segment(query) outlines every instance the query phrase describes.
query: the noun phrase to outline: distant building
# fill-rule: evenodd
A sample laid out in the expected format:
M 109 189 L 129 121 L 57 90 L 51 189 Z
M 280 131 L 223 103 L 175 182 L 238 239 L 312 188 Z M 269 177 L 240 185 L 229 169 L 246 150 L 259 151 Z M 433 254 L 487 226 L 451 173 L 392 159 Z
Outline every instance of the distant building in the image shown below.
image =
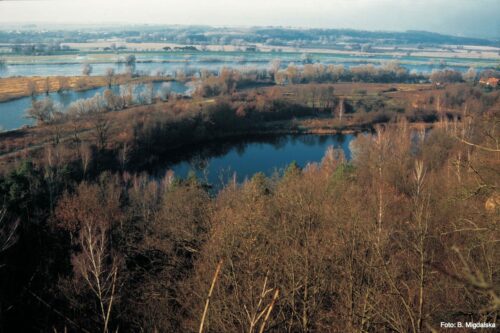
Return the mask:
M 491 77 L 489 78 L 483 78 L 478 82 L 481 84 L 492 87 L 498 87 L 499 85 L 500 79 L 498 78 Z

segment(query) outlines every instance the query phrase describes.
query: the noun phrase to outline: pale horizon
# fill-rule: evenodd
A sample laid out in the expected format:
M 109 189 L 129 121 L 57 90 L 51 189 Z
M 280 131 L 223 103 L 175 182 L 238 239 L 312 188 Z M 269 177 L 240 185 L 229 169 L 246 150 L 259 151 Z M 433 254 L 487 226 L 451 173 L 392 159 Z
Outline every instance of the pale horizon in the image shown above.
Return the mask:
M 459 36 L 493 38 L 500 38 L 500 25 L 496 16 L 500 11 L 500 2 L 496 0 L 433 0 L 399 0 L 383 0 L 379 1 L 359 0 L 313 0 L 308 3 L 296 0 L 283 1 L 273 0 L 233 1 L 214 0 L 201 3 L 194 0 L 146 0 L 142 1 L 132 0 L 83 1 L 79 0 L 39 0 L 35 1 L 0 1 L 0 24 L 5 25 L 43 24 L 62 25 L 140 25 L 144 24 L 157 25 L 198 25 L 244 27 L 265 26 L 277 26 L 303 28 L 315 28 L 348 29 L 375 31 L 397 31 L 420 30 Z

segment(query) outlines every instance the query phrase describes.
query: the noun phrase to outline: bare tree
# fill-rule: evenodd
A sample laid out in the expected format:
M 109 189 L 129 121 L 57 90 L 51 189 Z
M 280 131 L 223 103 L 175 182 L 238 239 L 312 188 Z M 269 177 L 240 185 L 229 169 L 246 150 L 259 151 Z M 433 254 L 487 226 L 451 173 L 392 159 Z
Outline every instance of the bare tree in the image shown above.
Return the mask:
M 84 63 L 82 67 L 82 74 L 86 76 L 90 76 L 93 70 L 93 69 L 92 65 L 88 63 Z
M 158 91 L 157 95 L 161 100 L 166 101 L 171 93 L 172 91 L 172 86 L 171 82 L 163 82 Z
M 280 70 L 281 64 L 281 60 L 279 59 L 274 59 L 270 62 L 269 67 L 269 73 L 274 80 L 276 73 Z
M 345 103 L 343 99 L 342 99 L 339 104 L 339 110 L 338 112 L 339 122 L 342 123 L 342 119 L 344 114 L 344 105 Z
M 176 71 L 175 76 L 177 80 L 181 81 L 185 81 L 186 79 L 186 74 L 184 70 L 180 69 Z
M 131 66 L 135 65 L 136 61 L 136 59 L 135 55 L 131 54 L 132 55 L 127 55 L 125 59 L 125 61 L 126 65 Z
M 83 177 L 85 177 L 88 170 L 89 169 L 92 157 L 92 151 L 89 145 L 85 143 L 81 143 L 79 146 L 79 153 L 82 167 Z
M 115 94 L 111 89 L 106 89 L 103 94 L 104 100 L 105 98 L 107 108 L 112 111 L 121 110 L 126 106 L 125 103 L 125 99 L 120 95 Z
M 27 91 L 28 95 L 34 98 L 37 93 L 37 88 L 36 84 L 32 79 L 28 79 L 27 84 Z
M 136 100 L 136 91 L 137 85 L 135 84 L 128 84 L 120 86 L 120 97 L 123 102 L 123 106 L 126 107 L 132 106 L 134 103 L 135 98 Z
M 19 223 L 17 220 L 13 223 L 9 223 L 7 220 L 7 209 L 3 207 L 0 211 L 0 254 L 15 244 L 17 240 L 17 233 L 16 233 Z M 0 264 L 0 269 L 2 266 Z
M 132 76 L 135 74 L 136 66 L 136 59 L 135 55 L 131 54 L 133 55 L 127 55 L 125 59 L 126 69 L 126 73 L 131 76 Z
M 69 78 L 64 76 L 61 76 L 57 78 L 58 82 L 58 92 L 61 92 L 70 89 L 70 83 Z
M 249 327 L 248 332 L 253 333 L 259 322 L 261 322 L 259 333 L 262 333 L 264 330 L 275 303 L 279 295 L 279 290 L 271 288 L 267 289 L 268 275 L 267 273 L 264 280 L 262 289 L 257 302 L 253 309 L 248 309 L 246 305 L 244 305 L 245 311 L 247 315 L 249 323 Z M 264 305 L 265 299 L 267 295 L 273 292 L 274 291 L 272 298 L 270 303 Z
M 27 109 L 26 113 L 28 118 L 32 118 L 36 120 L 38 124 L 48 123 L 53 120 L 56 113 L 60 111 L 60 107 L 49 97 L 39 101 L 33 100 L 31 107 Z
M 103 112 L 98 112 L 93 116 L 92 120 L 93 128 L 97 146 L 99 150 L 103 150 L 106 147 L 108 139 L 109 129 L 110 124 Z
M 109 325 L 112 312 L 113 304 L 116 300 L 118 265 L 117 259 L 110 254 L 109 247 L 108 230 L 102 226 L 96 225 L 94 221 L 86 220 L 82 226 L 79 235 L 79 244 L 82 252 L 73 257 L 72 263 L 76 271 L 94 294 L 98 302 L 102 324 L 102 332 L 109 332 Z
M 93 295 L 94 300 L 89 300 L 88 305 L 95 310 L 98 320 L 104 333 L 109 332 L 113 308 L 117 301 L 118 291 L 118 278 L 121 265 L 120 257 L 112 250 L 111 231 L 113 227 L 121 218 L 119 205 L 120 191 L 115 188 L 113 183 L 102 185 L 88 185 L 83 183 L 78 187 L 75 195 L 65 194 L 59 203 L 55 213 L 57 218 L 58 226 L 66 230 L 71 234 L 76 250 L 72 258 L 72 264 L 75 275 L 74 280 L 77 293 L 82 287 Z
M 119 151 L 119 160 L 122 171 L 124 171 L 128 161 L 130 152 L 130 148 L 129 145 L 125 142 L 122 147 Z
M 50 79 L 51 78 L 47 77 L 43 80 L 43 90 L 46 95 L 49 95 L 50 91 Z
M 428 206 L 429 196 L 424 191 L 424 183 L 426 175 L 426 171 L 422 161 L 417 161 L 415 165 L 414 177 L 415 187 L 413 197 L 415 229 L 415 247 L 418 258 L 418 271 L 417 275 L 418 279 L 418 298 L 416 320 L 417 331 L 422 332 L 424 328 L 424 301 L 426 300 L 425 289 L 427 278 L 427 274 L 426 270 L 428 258 L 428 252 L 426 246 L 429 229 L 428 222 Z
M 152 83 L 148 83 L 148 84 L 143 85 L 142 90 L 139 94 L 140 101 L 138 102 L 141 104 L 152 104 L 154 100 L 154 87 Z
M 112 68 L 107 68 L 105 72 L 105 76 L 107 81 L 108 88 L 112 88 L 111 87 L 113 83 L 115 74 L 115 70 Z
M 470 67 L 463 75 L 463 79 L 467 82 L 473 83 L 477 81 L 478 77 L 478 74 L 475 68 L 474 67 Z

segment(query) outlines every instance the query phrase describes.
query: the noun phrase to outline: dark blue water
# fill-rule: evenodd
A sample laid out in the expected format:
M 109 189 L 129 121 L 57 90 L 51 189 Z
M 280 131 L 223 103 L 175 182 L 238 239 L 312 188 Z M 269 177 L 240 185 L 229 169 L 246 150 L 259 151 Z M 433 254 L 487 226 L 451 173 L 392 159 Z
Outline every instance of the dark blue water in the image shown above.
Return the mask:
M 25 125 L 34 125 L 34 120 L 25 117 L 26 110 L 31 106 L 32 100 L 30 96 L 6 102 L 0 103 L 0 130 L 10 130 L 19 128 Z M 70 105 L 73 102 L 79 99 L 87 99 L 103 92 L 107 87 L 100 87 L 83 91 L 67 91 L 50 93 L 49 95 L 55 102 L 60 103 L 63 109 Z M 174 81 L 171 84 L 171 91 L 178 93 L 185 93 L 188 88 L 184 84 Z M 156 93 L 162 83 L 156 81 L 153 85 Z M 112 89 L 115 93 L 119 93 L 120 87 L 118 86 L 113 86 Z M 40 95 L 36 98 L 44 98 L 46 95 Z
M 342 150 L 347 159 L 351 158 L 349 144 L 356 136 L 352 134 L 338 135 L 280 135 L 252 137 L 225 140 L 221 140 L 190 149 L 183 148 L 182 152 L 168 154 L 162 157 L 166 160 L 158 164 L 150 171 L 157 177 L 163 177 L 168 170 L 172 170 L 177 177 L 184 178 L 192 171 L 202 180 L 207 182 L 215 188 L 219 188 L 232 180 L 235 174 L 238 182 L 242 182 L 257 173 L 262 172 L 266 175 L 281 174 L 294 160 L 301 168 L 312 162 L 320 162 L 329 146 Z

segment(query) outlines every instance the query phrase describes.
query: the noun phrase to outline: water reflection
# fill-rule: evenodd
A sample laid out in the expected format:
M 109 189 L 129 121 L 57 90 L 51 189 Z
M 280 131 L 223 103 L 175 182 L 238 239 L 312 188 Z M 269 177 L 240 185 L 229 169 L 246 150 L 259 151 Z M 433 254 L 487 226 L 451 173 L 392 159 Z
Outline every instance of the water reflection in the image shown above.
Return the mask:
M 281 173 L 293 160 L 303 167 L 311 162 L 319 162 L 323 157 L 326 149 L 330 146 L 342 150 L 347 159 L 351 159 L 349 144 L 356 136 L 352 134 L 346 135 L 278 135 L 250 136 L 234 139 L 219 140 L 197 146 L 185 147 L 181 150 L 171 152 L 162 156 L 162 160 L 154 165 L 149 167 L 148 171 L 156 177 L 163 177 L 168 169 L 173 170 L 176 176 L 184 178 L 191 172 L 195 172 L 198 177 L 207 181 L 215 187 L 219 187 L 233 179 L 234 174 L 236 174 L 236 180 L 241 182 L 259 172 L 271 176 L 276 172 Z

